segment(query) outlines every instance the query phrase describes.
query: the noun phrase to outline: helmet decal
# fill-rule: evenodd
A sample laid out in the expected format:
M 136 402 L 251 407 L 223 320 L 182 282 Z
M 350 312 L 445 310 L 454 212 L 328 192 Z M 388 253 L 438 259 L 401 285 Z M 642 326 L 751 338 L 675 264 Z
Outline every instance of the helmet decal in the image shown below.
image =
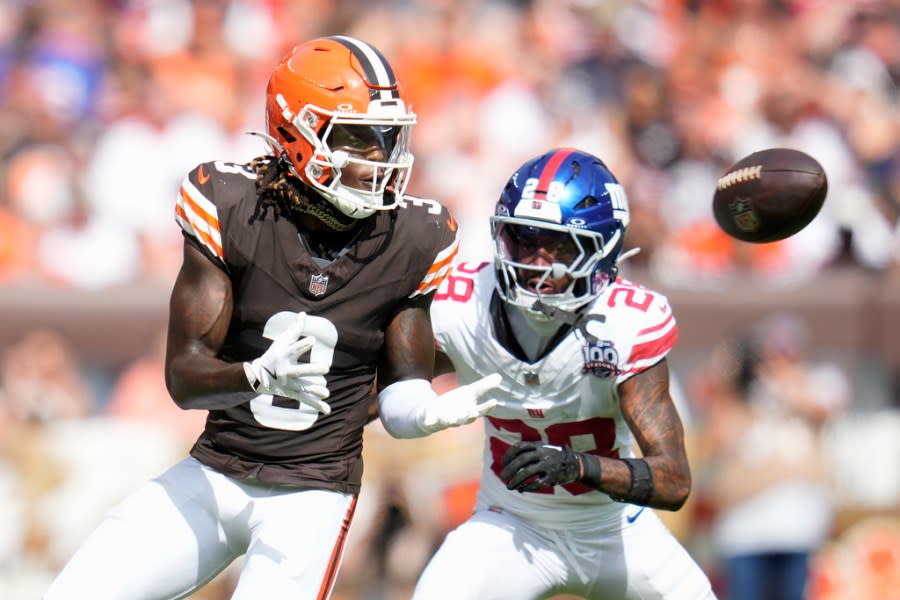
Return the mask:
M 549 159 L 540 170 L 534 191 L 534 199 L 544 199 L 553 201 L 557 196 L 557 194 L 549 194 L 551 187 L 557 188 L 560 186 L 553 186 L 554 183 L 558 183 L 554 179 L 560 167 L 567 157 L 571 155 L 573 151 L 569 149 L 563 149 L 558 152 L 553 153 Z
M 397 82 L 393 69 L 380 51 L 372 46 L 360 40 L 346 36 L 333 36 L 329 39 L 334 39 L 349 49 L 362 66 L 366 81 L 372 86 L 369 93 L 371 98 L 385 100 L 400 97 L 396 90 Z

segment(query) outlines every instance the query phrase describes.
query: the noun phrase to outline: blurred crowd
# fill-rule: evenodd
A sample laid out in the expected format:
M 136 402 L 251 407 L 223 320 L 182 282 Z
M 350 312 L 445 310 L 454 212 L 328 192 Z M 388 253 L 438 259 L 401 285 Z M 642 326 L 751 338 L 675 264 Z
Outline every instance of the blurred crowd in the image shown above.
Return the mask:
M 262 142 L 244 132 L 263 129 L 264 86 L 272 65 L 293 43 L 318 35 L 343 32 L 366 39 L 384 51 L 397 70 L 421 119 L 412 142 L 417 162 L 410 190 L 448 203 L 461 221 L 466 257 L 487 251 L 486 216 L 513 165 L 552 146 L 573 145 L 602 156 L 625 185 L 635 214 L 629 242 L 643 250 L 636 258 L 673 285 L 720 281 L 737 271 L 789 282 L 842 262 L 882 271 L 900 263 L 900 92 L 900 4 L 895 0 L 644 0 L 395 0 L 391 1 L 267 0 L 4 0 L 0 5 L 0 153 L 2 168 L 0 279 L 36 278 L 67 286 L 98 288 L 141 280 L 171 281 L 179 258 L 180 235 L 172 223 L 172 200 L 183 175 L 199 162 L 215 159 L 243 161 L 265 152 Z M 709 208 L 714 182 L 738 157 L 771 145 L 795 147 L 811 153 L 828 172 L 830 192 L 822 213 L 806 231 L 786 242 L 758 247 L 734 244 L 714 227 Z
M 182 241 L 173 219 L 174 196 L 187 170 L 207 160 L 247 161 L 267 150 L 249 131 L 264 130 L 264 89 L 271 67 L 295 42 L 320 35 L 344 33 L 366 39 L 388 55 L 420 118 L 411 142 L 416 160 L 410 191 L 448 204 L 460 223 L 463 259 L 482 259 L 489 251 L 487 216 L 513 166 L 551 146 L 576 146 L 603 157 L 628 191 L 633 215 L 627 244 L 642 251 L 629 260 L 669 287 L 724 286 L 734 277 L 753 277 L 773 285 L 800 283 L 834 267 L 853 267 L 877 277 L 900 273 L 900 0 L 0 0 L 0 288 L 40 285 L 59 295 L 69 290 L 99 291 L 140 282 L 169 290 L 180 262 Z M 900 586 L 900 442 L 898 409 L 874 416 L 856 414 L 846 374 L 793 364 L 796 354 L 773 351 L 803 339 L 802 324 L 773 321 L 758 329 L 770 336 L 731 340 L 691 372 L 683 372 L 698 487 L 674 528 L 720 583 L 723 600 L 743 557 L 781 551 L 803 553 L 812 570 L 808 599 L 895 598 Z M 162 379 L 163 331 L 133 364 L 98 383 L 59 331 L 36 328 L 0 352 L 0 598 L 34 598 L 110 503 L 184 454 L 202 425 L 202 414 L 181 412 L 170 402 Z M 480 446 L 477 429 L 465 428 L 413 443 L 390 440 L 375 424 L 367 435 L 367 477 L 337 598 L 399 598 L 442 534 L 465 517 Z M 795 147 L 815 156 L 829 175 L 829 194 L 821 214 L 801 233 L 783 242 L 756 246 L 733 242 L 715 226 L 710 209 L 711 191 L 728 166 L 751 151 L 774 146 Z M 786 497 L 796 499 L 808 525 L 778 548 L 761 545 L 741 518 Z M 890 521 L 836 523 L 839 509 L 866 504 L 894 515 Z M 867 478 L 847 472 L 861 449 L 876 464 Z M 871 575 L 872 596 L 845 591 L 862 573 Z M 228 573 L 204 597 L 227 597 Z M 774 460 L 779 466 L 748 476 Z

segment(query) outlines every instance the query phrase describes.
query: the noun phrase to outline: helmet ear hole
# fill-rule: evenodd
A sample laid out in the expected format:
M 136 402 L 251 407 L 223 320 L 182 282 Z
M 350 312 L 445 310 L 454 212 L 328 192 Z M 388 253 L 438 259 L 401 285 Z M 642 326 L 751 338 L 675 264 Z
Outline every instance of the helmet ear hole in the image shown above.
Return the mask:
M 576 209 L 579 210 L 593 207 L 597 205 L 598 201 L 593 195 L 589 195 L 584 198 L 576 205 Z
M 284 140 L 288 143 L 293 143 L 297 141 L 297 138 L 289 132 L 286 128 L 282 127 L 278 127 L 277 129 L 280 134 Z

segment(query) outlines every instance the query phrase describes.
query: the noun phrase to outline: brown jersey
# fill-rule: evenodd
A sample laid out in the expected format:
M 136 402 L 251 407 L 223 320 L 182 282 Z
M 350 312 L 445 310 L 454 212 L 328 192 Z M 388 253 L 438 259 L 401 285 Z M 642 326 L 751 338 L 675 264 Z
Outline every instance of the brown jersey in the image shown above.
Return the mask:
M 456 225 L 446 209 L 432 200 L 406 197 L 394 211 L 377 211 L 366 223 L 345 254 L 323 268 L 317 267 L 300 238 L 293 222 L 272 212 L 254 217 L 258 202 L 254 171 L 247 165 L 217 161 L 199 165 L 184 179 L 176 204 L 176 218 L 186 238 L 230 277 L 233 293 L 233 314 L 220 358 L 238 363 L 259 357 L 272 342 L 262 336 L 265 325 L 278 313 L 303 311 L 332 323 L 337 333 L 330 370 L 325 377 L 330 394 L 331 414 L 320 414 L 308 428 L 295 432 L 262 425 L 245 402 L 228 409 L 209 411 L 206 426 L 190 453 L 200 461 L 238 479 L 252 477 L 267 483 L 358 492 L 362 473 L 362 440 L 385 329 L 400 304 L 408 298 L 433 292 L 448 272 L 458 249 Z M 300 406 L 294 399 L 276 398 L 272 402 L 282 407 Z

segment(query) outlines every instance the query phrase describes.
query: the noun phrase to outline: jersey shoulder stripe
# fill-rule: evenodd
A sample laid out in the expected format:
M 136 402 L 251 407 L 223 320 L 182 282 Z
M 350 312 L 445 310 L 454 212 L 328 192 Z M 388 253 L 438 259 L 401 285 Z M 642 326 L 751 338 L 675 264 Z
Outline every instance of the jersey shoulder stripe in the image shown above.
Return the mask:
M 224 260 L 220 222 L 217 208 L 191 181 L 189 176 L 184 179 L 176 199 L 175 214 L 176 221 L 185 233 L 193 237 L 204 247 L 221 260 Z
M 655 335 L 671 326 L 674 321 L 674 316 L 669 312 L 667 317 L 661 322 L 638 332 L 638 337 L 652 337 Z
M 405 227 L 413 227 L 421 232 L 430 232 L 420 236 L 420 250 L 435 258 L 424 272 L 416 288 L 408 297 L 412 298 L 430 294 L 436 291 L 440 285 L 449 274 L 459 253 L 459 237 L 458 226 L 446 207 L 435 200 L 406 194 L 400 202 L 397 209 L 405 222 Z
M 200 164 L 188 173 L 182 183 L 176 198 L 175 219 L 186 235 L 213 260 L 219 260 L 223 265 L 229 262 L 228 236 L 229 222 L 242 218 L 245 222 L 257 205 L 256 175 L 250 164 L 241 164 L 218 160 Z
M 434 261 L 420 284 L 410 297 L 414 297 L 420 295 L 426 295 L 434 291 L 436 291 L 449 274 L 454 264 L 459 251 L 459 239 L 458 232 L 454 232 L 454 237 L 452 242 L 437 254 Z
M 662 294 L 626 280 L 622 279 L 613 284 L 608 296 L 606 304 L 613 313 L 612 318 L 622 339 L 629 341 L 621 346 L 625 348 L 623 359 L 619 366 L 619 382 L 654 365 L 663 359 L 677 343 L 679 331 L 676 320 L 666 297 Z
M 638 371 L 653 365 L 666 355 L 674 346 L 678 338 L 678 327 L 671 315 L 664 328 L 660 329 L 661 335 L 642 342 L 637 343 L 632 347 L 630 355 L 625 364 L 626 371 Z

